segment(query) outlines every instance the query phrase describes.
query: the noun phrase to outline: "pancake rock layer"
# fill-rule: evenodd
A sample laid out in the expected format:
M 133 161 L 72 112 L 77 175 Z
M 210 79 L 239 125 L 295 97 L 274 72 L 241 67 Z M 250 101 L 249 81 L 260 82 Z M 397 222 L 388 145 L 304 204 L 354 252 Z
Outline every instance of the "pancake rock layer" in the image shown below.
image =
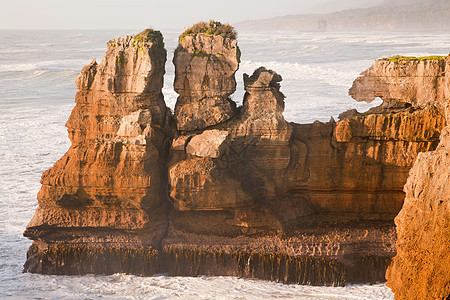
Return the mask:
M 396 238 L 393 219 L 400 210 L 405 196 L 403 190 L 409 171 L 420 152 L 435 150 L 446 121 L 440 98 L 446 84 L 434 84 L 434 101 L 421 99 L 415 91 L 401 98 L 401 92 L 395 93 L 395 76 L 405 80 L 399 63 L 379 68 L 379 60 L 366 73 L 371 75 L 358 78 L 350 92 L 355 99 L 369 101 L 376 95 L 384 100 L 382 105 L 363 114 L 353 111 L 343 113 L 337 122 L 302 124 L 289 123 L 283 118 L 284 96 L 280 90 L 281 75 L 260 66 L 251 76 L 244 74 L 245 94 L 242 107 L 238 108 L 229 97 L 235 90 L 234 74 L 238 68 L 240 53 L 234 36 L 221 30 L 220 23 L 210 22 L 205 30 L 181 36 L 173 61 L 176 69 L 175 89 L 179 94 L 173 117 L 166 107 L 161 93 L 166 55 L 160 33 L 149 29 L 135 36 L 109 41 L 105 57 L 99 66 L 94 62 L 84 68 L 77 79 L 77 103 L 67 123 L 72 144 L 68 151 L 42 178 L 42 188 L 38 195 L 39 207 L 24 234 L 35 241 L 29 251 L 25 271 L 53 274 L 113 273 L 118 272 L 149 275 L 159 272 L 180 275 L 232 275 L 306 284 L 342 285 L 349 282 L 368 282 L 383 281 L 386 268 L 394 255 Z M 426 62 L 414 68 L 425 74 L 438 70 L 441 63 Z M 376 72 L 389 72 L 390 84 L 383 84 Z M 414 84 L 423 84 L 415 75 Z
M 42 187 L 38 194 L 39 206 L 33 218 L 27 227 L 25 235 L 37 241 L 82 241 L 111 242 L 124 239 L 121 234 L 97 236 L 96 232 L 122 231 L 130 235 L 131 231 L 145 231 L 145 239 L 127 237 L 132 243 L 143 244 L 150 247 L 157 245 L 167 221 L 167 181 L 164 177 L 165 154 L 169 140 L 166 134 L 170 115 L 161 94 L 166 56 L 161 34 L 157 31 L 147 30 L 133 37 L 120 38 L 108 41 L 106 54 L 99 65 L 94 61 L 84 68 L 76 80 L 76 85 L 79 90 L 76 95 L 76 104 L 66 124 L 72 145 L 63 157 L 49 170 L 42 175 Z M 36 266 L 27 265 L 32 270 Z
M 395 220 L 398 238 L 396 247 L 397 253 L 386 274 L 387 284 L 394 292 L 396 299 L 449 299 L 450 295 L 450 142 L 450 71 L 450 57 L 438 60 L 406 60 L 395 63 L 384 60 L 378 61 L 357 80 L 351 91 L 360 93 L 359 95 L 370 98 L 377 96 L 387 97 L 392 102 L 409 104 L 423 108 L 436 107 L 440 114 L 446 116 L 446 127 L 441 130 L 440 140 L 439 144 L 435 150 L 419 154 L 410 172 L 404 190 L 406 194 L 406 198 L 402 208 Z M 438 118 L 432 114 L 427 114 L 427 118 Z
M 223 122 L 231 118 L 236 112 L 236 104 L 228 98 L 236 89 L 235 71 L 237 71 L 240 60 L 240 52 L 235 38 L 219 35 L 195 34 L 181 38 L 178 46 L 174 54 L 173 62 L 175 66 L 175 76 L 174 89 L 179 95 L 175 109 L 175 117 L 179 131 L 189 131 L 200 129 Z

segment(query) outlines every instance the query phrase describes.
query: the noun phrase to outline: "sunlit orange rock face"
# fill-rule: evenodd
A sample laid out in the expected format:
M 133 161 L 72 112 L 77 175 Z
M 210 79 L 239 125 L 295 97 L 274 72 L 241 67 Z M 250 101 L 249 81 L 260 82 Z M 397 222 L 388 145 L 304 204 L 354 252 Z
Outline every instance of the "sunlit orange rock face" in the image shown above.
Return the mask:
M 251 224 L 253 215 L 258 223 L 257 211 L 265 211 L 262 224 L 275 232 L 298 226 L 298 219 L 317 214 L 345 214 L 349 216 L 364 215 L 364 218 L 392 219 L 402 206 L 404 195 L 402 190 L 415 159 L 420 152 L 432 150 L 437 146 L 441 129 L 445 126 L 445 119 L 441 109 L 433 105 L 414 103 L 398 99 L 392 99 L 364 114 L 353 111 L 342 114 L 339 122 L 304 124 L 287 123 L 281 115 L 284 109 L 283 96 L 278 92 L 281 76 L 272 71 L 260 68 L 250 77 L 245 74 L 244 81 L 246 91 L 243 106 L 235 118 L 204 130 L 179 133 L 173 144 L 169 166 L 170 194 L 175 207 L 182 215 L 202 211 L 232 211 L 235 216 L 233 222 L 237 227 L 241 223 L 245 230 L 259 229 Z M 357 79 L 350 93 L 357 99 L 374 100 L 368 86 L 358 89 L 354 86 L 373 85 L 373 78 L 367 83 L 365 77 Z M 204 155 L 197 149 L 209 147 L 212 141 L 218 140 L 220 135 L 220 142 L 215 147 L 214 155 Z M 273 206 L 280 207 L 288 212 L 275 215 Z M 247 221 L 242 221 L 238 215 L 238 211 L 244 215 Z
M 398 299 L 448 299 L 450 295 L 450 160 L 450 129 L 447 125 L 441 135 L 441 141 L 436 150 L 424 153 L 420 153 L 411 171 L 405 188 L 406 198 L 402 209 L 395 219 L 395 223 L 397 227 L 397 253 L 386 274 L 387 284 L 393 291 Z
M 450 103 L 449 85 L 450 71 L 450 60 L 447 56 L 445 60 L 438 61 L 412 62 L 404 62 L 389 68 L 400 68 L 406 70 L 403 76 L 389 88 L 396 84 L 405 87 L 405 82 L 410 81 L 410 93 L 405 93 L 405 98 L 412 102 L 417 102 L 426 107 L 436 107 L 441 113 L 445 113 L 447 126 L 441 130 L 440 141 L 436 149 L 419 154 L 410 172 L 404 190 L 406 197 L 402 208 L 395 220 L 397 235 L 396 255 L 386 273 L 387 285 L 394 291 L 396 299 L 449 299 L 450 295 L 450 157 Z M 377 86 L 384 86 L 386 81 L 392 82 L 396 81 L 385 73 L 380 71 Z M 413 86 L 414 82 L 425 82 L 424 86 Z M 388 91 L 391 95 L 396 92 Z
M 283 117 L 284 99 L 280 84 L 282 76 L 261 66 L 251 75 L 244 74 L 245 94 L 241 108 L 228 98 L 235 89 L 234 74 L 238 68 L 240 55 L 234 35 L 199 33 L 181 37 L 173 59 L 176 72 L 174 87 L 179 95 L 173 116 L 166 107 L 161 93 L 166 56 L 160 32 L 148 30 L 135 36 L 111 40 L 101 64 L 92 63 L 84 68 L 77 79 L 76 105 L 67 123 L 72 146 L 54 166 L 43 174 L 38 209 L 24 234 L 35 241 L 28 254 L 25 271 L 56 274 L 104 273 L 123 272 L 148 275 L 159 272 L 181 275 L 231 275 L 309 284 L 341 285 L 350 282 L 367 282 L 382 281 L 389 261 L 395 254 L 396 235 L 393 220 L 401 208 L 405 197 L 403 189 L 418 153 L 436 150 L 442 129 L 446 124 L 443 106 L 439 105 L 446 92 L 444 63 L 424 62 L 404 68 L 401 63 L 378 61 L 356 81 L 349 93 L 356 99 L 370 101 L 379 96 L 384 100 L 382 105 L 365 113 L 350 111 L 341 114 L 340 120 L 307 124 L 288 123 Z M 411 83 L 404 77 L 415 69 L 423 73 L 411 74 Z M 411 91 L 402 98 L 405 84 L 411 85 Z M 416 86 L 425 82 L 434 93 Z M 435 83 L 429 83 L 431 74 L 436 74 Z M 114 261 L 106 267 L 100 261 Z
M 76 95 L 76 104 L 66 124 L 72 145 L 63 157 L 49 170 L 44 173 L 41 181 L 42 187 L 38 194 L 39 206 L 25 233 L 31 237 L 35 237 L 56 231 L 60 228 L 67 230 L 89 228 L 107 229 L 140 230 L 150 227 L 156 228 L 150 235 L 160 236 L 159 227 L 164 226 L 168 219 L 160 212 L 166 210 L 162 203 L 167 201 L 166 188 L 167 182 L 162 175 L 165 158 L 162 154 L 169 141 L 165 133 L 168 128 L 169 111 L 166 107 L 161 93 L 166 55 L 161 34 L 151 30 L 147 30 L 134 37 L 118 38 L 108 42 L 106 54 L 100 65 L 94 61 L 84 68 L 76 80 L 76 85 L 79 90 Z M 143 242 L 151 245 L 156 242 L 151 238 Z

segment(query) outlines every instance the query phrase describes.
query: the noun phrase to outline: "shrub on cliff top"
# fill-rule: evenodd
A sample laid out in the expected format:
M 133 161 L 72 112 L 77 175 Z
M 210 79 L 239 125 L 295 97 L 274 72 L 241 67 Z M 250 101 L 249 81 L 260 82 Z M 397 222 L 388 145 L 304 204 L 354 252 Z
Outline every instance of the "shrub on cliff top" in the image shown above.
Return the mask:
M 144 51 L 145 53 L 144 48 L 143 48 L 141 43 L 147 42 L 149 41 L 158 47 L 158 49 L 166 55 L 166 51 L 164 47 L 163 37 L 161 32 L 156 30 L 151 29 L 153 28 L 149 28 L 133 36 L 133 40 L 132 43 L 133 47 L 137 47 L 138 49 Z
M 140 42 L 150 41 L 154 42 L 155 40 L 160 41 L 164 40 L 163 39 L 163 37 L 160 31 L 154 30 L 151 28 L 149 28 L 137 34 L 133 37 L 135 41 Z
M 227 24 L 223 24 L 219 22 L 212 20 L 208 22 L 200 22 L 195 24 L 189 28 L 188 28 L 180 35 L 179 40 L 180 41 L 184 40 L 186 36 L 195 36 L 198 34 L 204 34 L 214 36 L 220 35 L 224 37 L 227 37 L 232 39 L 236 39 L 237 33 L 231 25 Z
M 415 57 L 409 57 L 405 56 L 395 55 L 395 56 L 388 58 L 384 58 L 381 60 L 387 60 L 393 62 L 406 61 L 417 60 L 421 61 L 430 60 L 436 60 L 440 61 L 445 59 L 445 58 L 449 56 L 433 56 Z

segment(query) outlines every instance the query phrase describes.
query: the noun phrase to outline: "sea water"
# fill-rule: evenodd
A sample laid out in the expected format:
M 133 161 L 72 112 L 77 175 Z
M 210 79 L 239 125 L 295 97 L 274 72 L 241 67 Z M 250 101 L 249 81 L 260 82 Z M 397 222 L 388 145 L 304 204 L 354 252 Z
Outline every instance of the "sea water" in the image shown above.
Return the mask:
M 76 90 L 74 81 L 81 68 L 96 58 L 100 61 L 106 49 L 106 40 L 139 32 L 139 30 L 111 31 L 0 31 L 0 299 L 168 299 L 176 298 L 191 299 L 269 299 L 276 298 L 299 299 L 393 299 L 393 295 L 384 284 L 366 285 L 352 285 L 344 287 L 316 287 L 225 277 L 170 277 L 163 275 L 148 277 L 119 274 L 108 276 L 51 276 L 21 273 L 31 241 L 23 237 L 22 233 L 37 207 L 36 195 L 40 187 L 39 181 L 42 172 L 49 168 L 65 153 L 70 144 L 64 125 L 73 107 Z M 241 105 L 244 92 L 242 73 L 250 74 L 261 65 L 282 74 L 281 90 L 286 96 L 285 119 L 306 124 L 317 120 L 326 121 L 344 111 L 355 108 L 362 112 L 382 101 L 376 100 L 370 104 L 353 101 L 347 94 L 354 78 L 371 65 L 374 59 L 398 54 L 409 55 L 445 55 L 449 54 L 450 35 L 445 33 L 367 33 L 347 32 L 343 33 L 267 32 L 261 33 L 239 32 L 238 42 L 242 52 L 241 64 L 237 76 L 238 88 L 232 99 Z M 168 57 L 163 93 L 167 104 L 173 108 L 177 95 L 173 90 L 174 68 L 171 62 L 179 31 L 165 30 L 164 34 Z

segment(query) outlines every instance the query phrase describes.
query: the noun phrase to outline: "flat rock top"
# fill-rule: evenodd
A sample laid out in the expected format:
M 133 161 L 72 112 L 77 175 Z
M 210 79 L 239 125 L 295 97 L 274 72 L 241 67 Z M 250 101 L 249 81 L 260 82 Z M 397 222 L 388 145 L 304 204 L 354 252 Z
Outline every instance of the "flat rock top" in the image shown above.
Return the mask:
M 215 130 L 205 130 L 202 134 L 194 136 L 187 145 L 186 149 L 187 153 L 201 157 L 206 157 L 217 158 L 220 154 L 220 147 L 226 139 L 228 135 L 228 131 L 219 130 L 213 129 Z

